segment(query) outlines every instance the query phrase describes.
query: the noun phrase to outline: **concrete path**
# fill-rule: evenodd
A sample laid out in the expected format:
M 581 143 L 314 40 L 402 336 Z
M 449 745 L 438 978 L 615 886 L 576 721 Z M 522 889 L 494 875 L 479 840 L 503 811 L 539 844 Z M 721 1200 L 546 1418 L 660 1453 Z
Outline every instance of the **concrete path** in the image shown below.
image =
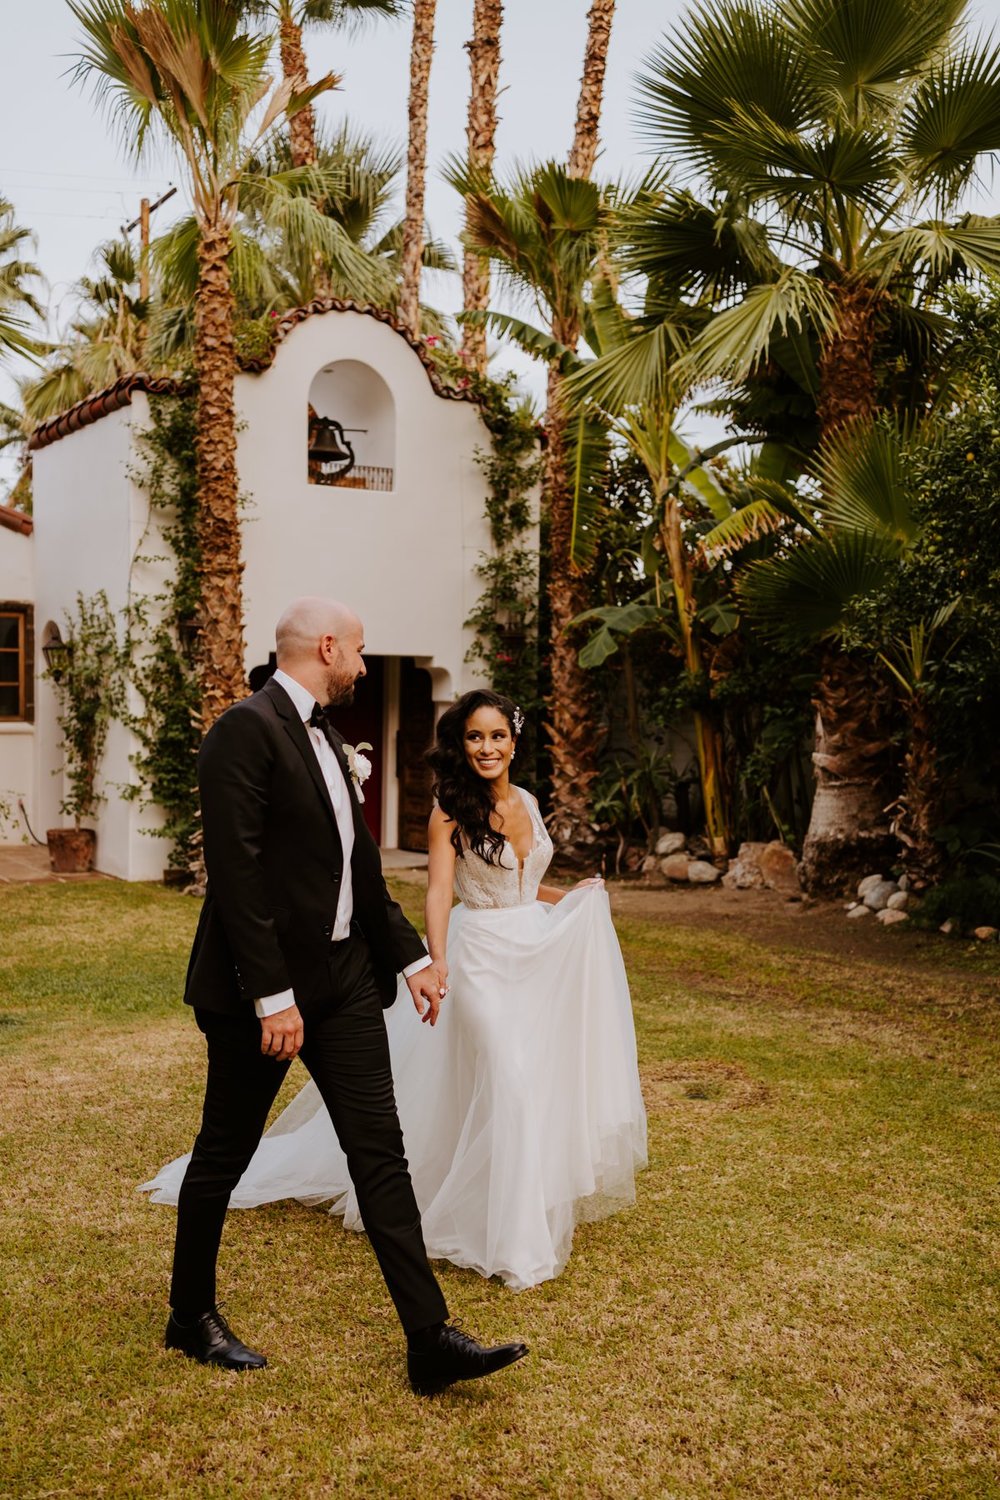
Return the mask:
M 82 874 L 54 874 L 50 869 L 47 849 L 43 846 L 24 844 L 0 845 L 0 884 L 39 882 L 73 882 L 112 878 L 97 872 Z M 398 850 L 382 850 L 383 868 L 388 872 L 397 873 L 407 870 L 420 870 L 426 868 L 428 856 L 424 853 Z
M 0 884 L 51 882 L 71 883 L 111 878 L 96 872 L 77 874 L 55 874 L 50 870 L 47 847 L 28 844 L 0 845 Z

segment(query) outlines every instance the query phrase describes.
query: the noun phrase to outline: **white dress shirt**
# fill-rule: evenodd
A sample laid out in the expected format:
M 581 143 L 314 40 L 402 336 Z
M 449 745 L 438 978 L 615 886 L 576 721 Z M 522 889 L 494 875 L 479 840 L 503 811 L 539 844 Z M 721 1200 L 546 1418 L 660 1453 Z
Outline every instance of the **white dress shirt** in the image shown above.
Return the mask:
M 331 798 L 343 852 L 343 868 L 339 896 L 331 934 L 331 942 L 342 941 L 349 936 L 353 912 L 353 895 L 351 861 L 355 837 L 352 801 L 342 770 L 329 740 L 320 728 L 310 723 L 315 700 L 311 691 L 280 668 L 272 676 L 289 697 L 302 720 Z M 277 994 L 256 999 L 255 1006 L 257 1017 L 263 1018 L 295 1004 L 293 989 L 288 989 Z M 404 968 L 404 974 L 407 978 L 432 964 L 429 954 Z

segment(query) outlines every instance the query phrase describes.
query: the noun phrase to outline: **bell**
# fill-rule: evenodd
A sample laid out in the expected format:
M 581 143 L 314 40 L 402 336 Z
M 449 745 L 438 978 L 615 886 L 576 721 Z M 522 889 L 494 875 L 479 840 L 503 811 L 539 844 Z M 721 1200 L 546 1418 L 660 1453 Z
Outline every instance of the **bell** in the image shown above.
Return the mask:
M 342 425 L 335 420 L 327 417 L 317 417 L 310 425 L 310 438 L 308 452 L 308 459 L 325 467 L 335 465 L 346 464 L 349 469 L 354 464 L 355 458 L 354 451 L 345 436 Z

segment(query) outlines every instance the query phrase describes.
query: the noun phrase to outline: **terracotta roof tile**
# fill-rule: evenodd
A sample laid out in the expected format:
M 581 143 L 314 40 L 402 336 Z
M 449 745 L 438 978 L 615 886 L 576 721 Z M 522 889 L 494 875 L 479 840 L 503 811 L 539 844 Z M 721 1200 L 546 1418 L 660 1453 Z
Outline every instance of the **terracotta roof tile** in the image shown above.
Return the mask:
M 169 377 L 156 377 L 137 372 L 122 377 L 111 386 L 89 396 L 66 411 L 46 420 L 33 430 L 28 444 L 29 450 L 36 451 L 71 433 L 93 424 L 105 415 L 130 405 L 135 391 L 151 394 L 181 394 L 186 388 L 184 383 Z
M 33 530 L 33 519 L 21 511 L 5 506 L 0 506 L 0 526 L 10 530 L 31 536 Z

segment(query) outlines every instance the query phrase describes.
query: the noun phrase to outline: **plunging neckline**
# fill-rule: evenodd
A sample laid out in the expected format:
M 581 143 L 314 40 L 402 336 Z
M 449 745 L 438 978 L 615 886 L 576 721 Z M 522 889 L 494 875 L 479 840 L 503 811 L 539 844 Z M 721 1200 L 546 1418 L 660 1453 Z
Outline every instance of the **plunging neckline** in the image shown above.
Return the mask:
M 522 802 L 528 815 L 532 833 L 532 841 L 528 850 L 523 858 L 519 856 L 516 848 L 511 840 L 504 835 L 504 845 L 510 848 L 514 857 L 516 871 L 518 879 L 518 890 L 520 895 L 523 885 L 523 874 L 526 861 L 535 851 L 538 846 L 537 829 L 528 796 L 520 787 L 513 786 L 512 790 L 516 791 Z

